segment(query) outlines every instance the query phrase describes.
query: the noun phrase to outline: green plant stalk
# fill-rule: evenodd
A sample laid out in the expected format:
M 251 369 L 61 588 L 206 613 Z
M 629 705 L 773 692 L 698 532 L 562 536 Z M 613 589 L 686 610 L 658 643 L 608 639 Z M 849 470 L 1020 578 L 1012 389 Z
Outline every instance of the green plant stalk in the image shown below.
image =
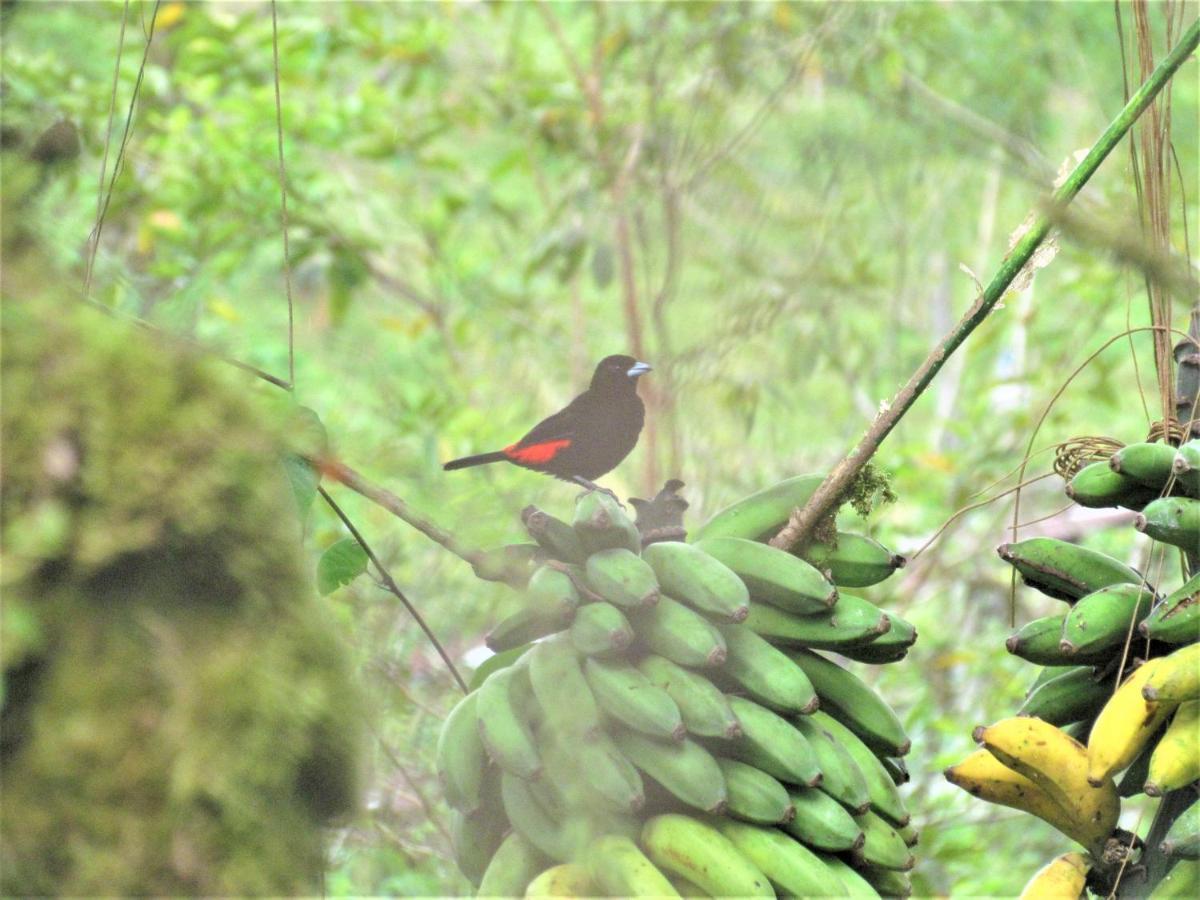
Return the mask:
M 876 418 L 857 446 L 835 466 L 804 507 L 793 511 L 786 526 L 769 542 L 773 546 L 788 550 L 808 539 L 815 525 L 833 509 L 857 475 L 874 454 L 882 442 L 926 388 L 952 354 L 985 319 L 1049 233 L 1053 216 L 1042 212 L 1009 253 L 970 309 L 930 354 L 906 384 Z M 1132 96 L 1085 156 L 1051 197 L 1052 210 L 1068 205 L 1200 42 L 1200 21 L 1195 20 L 1176 45 Z

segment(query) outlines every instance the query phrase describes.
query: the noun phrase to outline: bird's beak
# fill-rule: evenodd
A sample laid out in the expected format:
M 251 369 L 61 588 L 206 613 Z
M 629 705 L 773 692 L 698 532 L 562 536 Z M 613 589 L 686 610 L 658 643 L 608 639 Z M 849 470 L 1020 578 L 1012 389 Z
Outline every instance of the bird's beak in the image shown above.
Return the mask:
M 638 362 L 627 371 L 627 376 L 634 379 L 651 371 L 652 371 L 652 367 L 644 362 Z

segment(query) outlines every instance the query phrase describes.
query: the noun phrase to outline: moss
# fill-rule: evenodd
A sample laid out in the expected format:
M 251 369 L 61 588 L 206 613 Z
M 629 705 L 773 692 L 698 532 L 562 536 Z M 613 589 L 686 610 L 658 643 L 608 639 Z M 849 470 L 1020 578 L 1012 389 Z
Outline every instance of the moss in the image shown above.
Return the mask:
M 359 718 L 344 653 L 316 599 L 301 552 L 294 506 L 278 455 L 278 429 L 256 401 L 209 363 L 163 349 L 150 336 L 75 303 L 14 297 L 6 277 L 2 369 L 3 482 L 0 488 L 0 536 L 3 548 L 3 716 L 0 746 L 0 890 L 7 894 L 293 894 L 315 890 L 323 863 L 322 824 L 353 806 Z

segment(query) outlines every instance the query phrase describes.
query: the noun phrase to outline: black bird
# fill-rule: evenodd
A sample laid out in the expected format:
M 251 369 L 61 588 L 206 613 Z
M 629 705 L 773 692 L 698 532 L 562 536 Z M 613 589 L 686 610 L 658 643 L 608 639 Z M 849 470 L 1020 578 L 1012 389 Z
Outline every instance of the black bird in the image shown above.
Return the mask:
M 644 420 L 644 406 L 637 394 L 636 379 L 652 370 L 650 366 L 627 355 L 613 355 L 605 358 L 597 366 L 588 389 L 573 400 L 565 408 L 540 422 L 520 440 L 501 450 L 457 459 L 446 463 L 443 469 L 450 470 L 503 461 L 595 489 L 593 481 L 616 467 L 636 445 Z

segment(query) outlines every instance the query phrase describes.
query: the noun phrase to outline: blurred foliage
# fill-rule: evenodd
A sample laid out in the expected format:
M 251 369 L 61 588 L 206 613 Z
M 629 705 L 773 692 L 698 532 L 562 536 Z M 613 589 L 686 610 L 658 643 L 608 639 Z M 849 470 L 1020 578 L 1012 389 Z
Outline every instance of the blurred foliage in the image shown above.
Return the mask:
M 582 388 L 595 360 L 610 352 L 640 351 L 656 370 L 643 384 L 651 414 L 639 448 L 606 483 L 623 494 L 650 496 L 666 476 L 683 478 L 693 524 L 731 500 L 793 472 L 826 468 L 840 457 L 961 312 L 1004 255 L 1009 238 L 1065 158 L 1091 144 L 1123 102 L 1122 57 L 1110 4 L 934 4 L 280 4 L 279 54 L 296 318 L 297 400 L 320 414 L 335 453 L 476 547 L 521 540 L 518 512 L 528 502 L 569 518 L 572 489 L 509 466 L 443 474 L 441 460 L 506 444 Z M 97 301 L 282 376 L 288 365 L 269 5 L 165 2 L 160 8 L 125 158 L 105 219 L 91 294 Z M 922 629 L 909 660 L 877 676 L 913 734 L 914 807 L 922 836 L 917 893 L 1010 894 L 1065 842 L 1049 829 L 986 807 L 944 784 L 939 770 L 967 749 L 971 727 L 1012 709 L 1033 673 L 1003 653 L 1011 615 L 1009 575 L 992 553 L 1013 513 L 1009 498 L 961 517 L 874 600 L 899 609 Z M 1143 279 L 1098 248 L 1063 241 L 1056 260 L 979 329 L 886 443 L 878 459 L 901 499 L 873 515 L 871 531 L 901 552 L 913 553 L 953 513 L 1019 464 L 1042 409 L 1092 350 L 1125 327 L 1148 325 Z M 325 600 L 355 639 L 360 672 L 370 691 L 375 754 L 362 816 L 333 839 L 330 893 L 457 893 L 466 887 L 448 859 L 445 814 L 431 770 L 433 737 L 454 696 L 453 683 L 394 598 L 361 577 Z M 122 5 L 22 2 L 5 26 L 4 124 L 27 142 L 62 117 L 79 127 L 80 161 L 36 197 L 32 218 L 61 268 L 79 279 L 93 222 Z M 517 600 L 379 509 L 332 490 L 457 660 L 478 662 L 483 631 Z M 1086 433 L 1139 441 L 1157 412 L 1149 341 L 1141 334 L 1102 353 L 1071 383 L 1036 435 L 1034 450 Z M 1174 83 L 1176 246 L 1197 220 L 1197 84 L 1192 63 Z M 1129 155 L 1122 147 L 1081 195 L 1080 209 L 1127 235 L 1139 227 Z M 133 2 L 119 74 L 113 148 L 119 143 L 154 4 Z M 1147 546 L 1125 524 L 1060 517 L 1039 524 L 1142 562 Z M 1053 477 L 1024 492 L 1020 519 L 1035 521 L 1067 505 Z M 346 533 L 319 501 L 308 519 L 312 562 Z M 1018 589 L 1016 620 L 1050 612 L 1054 602 Z M 1028 474 L 1049 472 L 1050 454 L 1040 453 Z

